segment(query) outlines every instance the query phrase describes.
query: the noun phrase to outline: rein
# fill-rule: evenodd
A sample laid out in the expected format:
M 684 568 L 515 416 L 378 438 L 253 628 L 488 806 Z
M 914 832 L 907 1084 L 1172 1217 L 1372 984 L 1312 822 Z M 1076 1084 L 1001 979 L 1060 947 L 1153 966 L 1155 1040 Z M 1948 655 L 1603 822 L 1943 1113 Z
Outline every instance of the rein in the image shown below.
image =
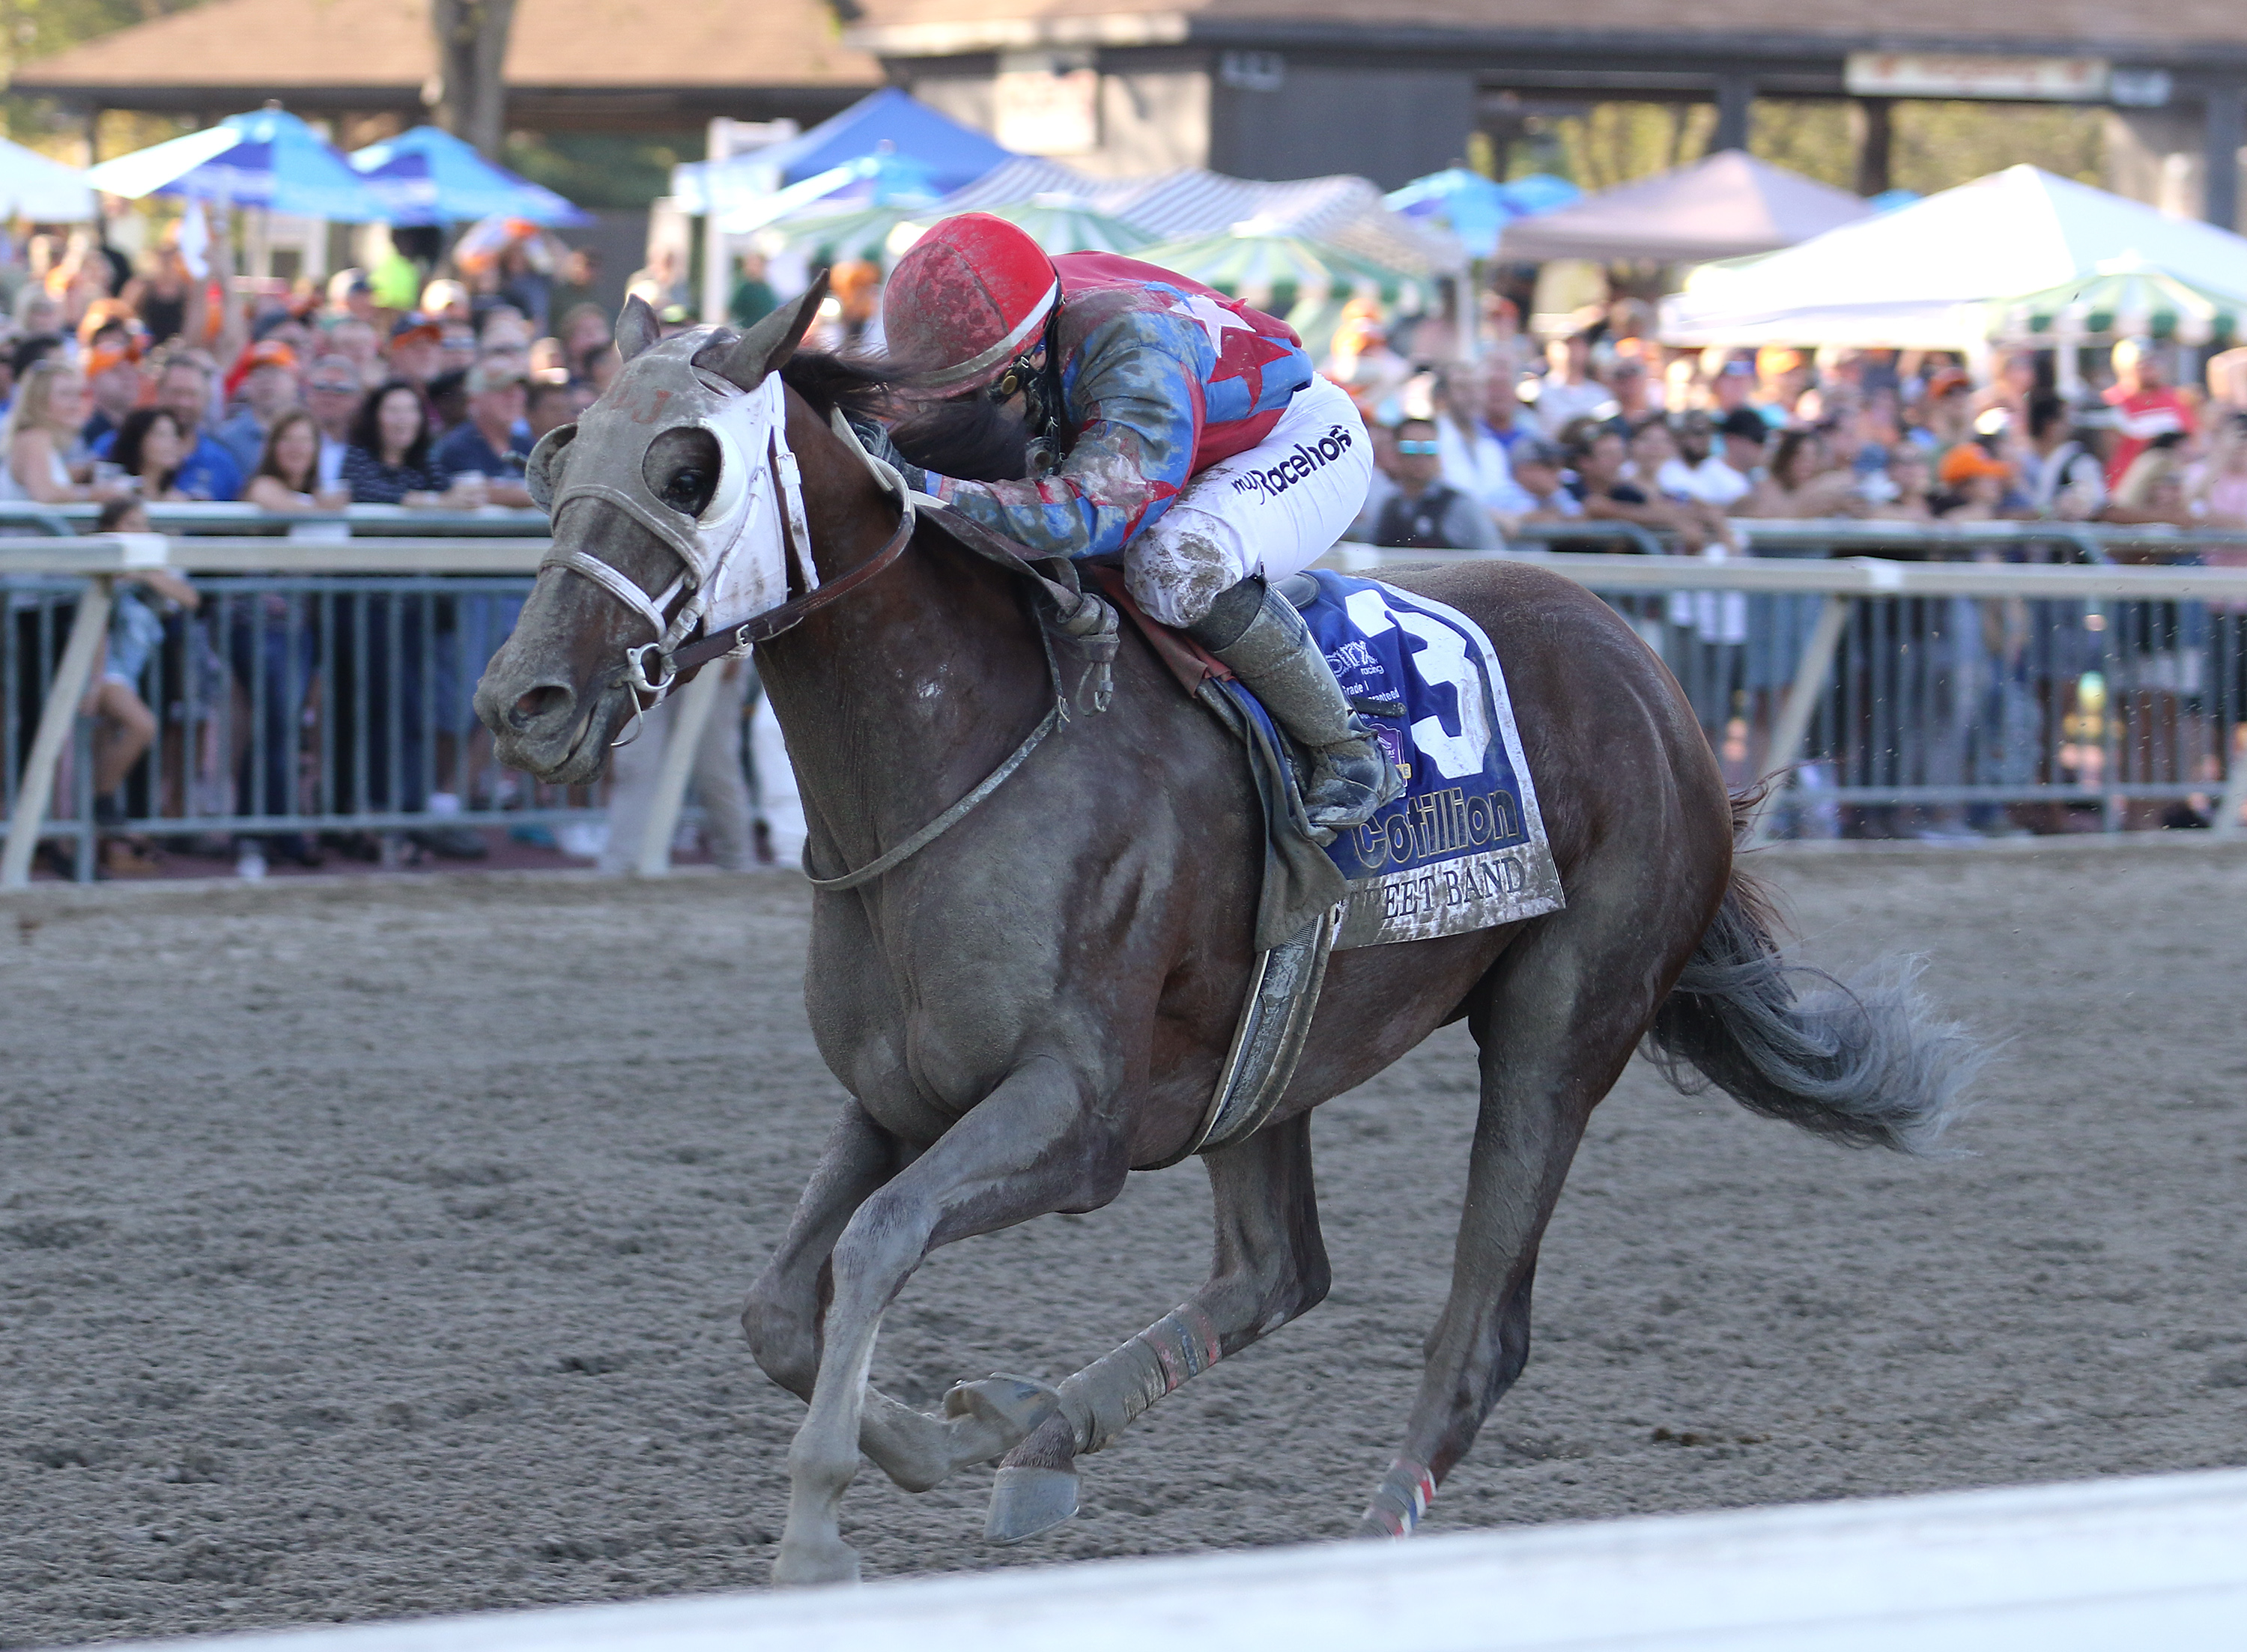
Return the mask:
M 871 557 L 834 578 L 821 583 L 814 570 L 808 523 L 802 510 L 797 466 L 776 421 L 767 458 L 788 496 L 781 529 L 811 587 L 804 593 L 739 625 L 716 630 L 694 641 L 666 646 L 670 627 L 661 611 L 683 588 L 684 577 L 654 599 L 611 566 L 575 549 L 550 550 L 545 563 L 590 577 L 619 600 L 652 618 L 659 631 L 658 641 L 627 650 L 626 690 L 632 694 L 637 724 L 643 687 L 660 703 L 681 674 L 711 663 L 741 657 L 873 581 L 898 561 L 909 548 L 924 511 L 964 549 L 1032 582 L 1049 604 L 1061 628 L 1079 641 L 1089 658 L 1083 681 L 1095 713 L 1106 710 L 1112 687 L 1111 666 L 1119 639 L 1117 615 L 1106 601 L 1078 586 L 1073 565 L 1062 557 L 1046 560 L 1061 579 L 1042 572 L 1007 539 L 932 496 L 912 492 L 897 468 L 870 454 L 839 408 L 831 419 L 836 432 L 899 503 L 899 521 L 887 540 Z M 991 775 L 929 823 L 864 866 L 833 877 L 820 877 L 811 870 L 809 842 L 804 848 L 803 872 L 816 890 L 840 892 L 878 879 L 932 843 L 995 792 L 1055 730 L 1071 720 L 1051 628 L 1042 615 L 1036 623 L 1054 700 L 1046 715 Z M 644 665 L 650 653 L 659 661 L 661 677 L 650 681 Z M 634 502 L 618 495 L 614 501 L 641 515 Z

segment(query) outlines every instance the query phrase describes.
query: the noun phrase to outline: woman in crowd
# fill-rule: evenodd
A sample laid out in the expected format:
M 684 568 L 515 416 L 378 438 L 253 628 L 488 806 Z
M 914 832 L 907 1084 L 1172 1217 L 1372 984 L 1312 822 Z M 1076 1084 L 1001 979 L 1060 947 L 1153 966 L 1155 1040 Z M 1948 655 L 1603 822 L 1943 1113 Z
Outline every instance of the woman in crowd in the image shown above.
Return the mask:
M 447 481 L 430 458 L 432 435 L 427 406 L 419 388 L 403 379 L 392 379 L 369 393 L 353 423 L 341 471 L 341 481 L 350 489 L 352 503 L 389 504 L 432 509 L 447 506 Z
M 1745 517 L 1796 521 L 1862 514 L 1866 502 L 1856 492 L 1853 472 L 1831 468 L 1829 448 L 1822 432 L 1798 427 L 1782 432 L 1769 465 L 1751 492 L 1732 508 L 1732 515 Z
M 139 691 L 149 659 L 164 636 L 163 611 L 195 611 L 201 599 L 193 587 L 174 573 L 151 570 L 120 577 L 116 583 L 107 641 L 99 675 L 82 706 L 83 713 L 94 720 L 94 809 L 97 825 L 115 833 L 128 814 L 120 788 L 155 737 L 156 718 Z M 99 863 L 106 876 L 138 876 L 154 870 L 158 863 L 146 846 L 118 835 L 104 838 Z M 106 502 L 95 523 L 95 533 L 148 533 L 151 525 L 139 500 L 119 498 Z
M 176 485 L 177 474 L 188 451 L 185 437 L 176 415 L 163 408 L 153 407 L 135 410 L 125 418 L 111 451 L 111 459 L 133 483 L 138 497 L 148 502 L 176 502 L 188 497 Z
M 321 434 L 310 412 L 296 408 L 282 414 L 269 432 L 258 468 L 246 491 L 247 499 L 267 510 L 280 512 L 338 509 L 352 502 L 348 487 L 322 488 L 318 478 Z
M 92 463 L 79 451 L 79 433 L 86 416 L 87 399 L 84 381 L 75 370 L 58 359 L 42 360 L 24 375 L 0 433 L 4 431 L 5 473 L 0 475 L 0 498 L 51 503 L 88 501 L 96 491 L 85 482 Z

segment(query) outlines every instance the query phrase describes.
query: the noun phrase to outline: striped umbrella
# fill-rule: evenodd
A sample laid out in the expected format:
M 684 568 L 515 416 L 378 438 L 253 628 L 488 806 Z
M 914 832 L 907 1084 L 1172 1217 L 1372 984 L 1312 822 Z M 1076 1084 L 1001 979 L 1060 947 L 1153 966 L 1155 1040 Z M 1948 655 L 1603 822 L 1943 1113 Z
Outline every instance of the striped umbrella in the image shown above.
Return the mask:
M 1155 243 L 1157 236 L 1121 219 L 1096 210 L 1082 198 L 1062 194 L 1041 194 L 1021 203 L 983 208 L 1021 227 L 1048 253 L 1102 252 L 1137 256 L 1140 250 Z
M 1156 243 L 1136 254 L 1145 262 L 1170 269 L 1233 297 L 1277 313 L 1306 300 L 1344 300 L 1361 293 L 1379 297 L 1385 305 L 1424 304 L 1424 284 L 1415 276 L 1326 243 L 1252 219 L 1218 235 Z
M 1349 251 L 1251 219 L 1220 235 L 1158 243 L 1135 255 L 1145 262 L 1173 270 L 1288 321 L 1314 355 L 1323 354 L 1339 324 L 1344 305 L 1355 296 L 1377 297 L 1386 308 L 1425 309 L 1429 294 L 1421 280 Z
M 2101 263 L 2094 273 L 2041 291 L 1994 304 L 1993 335 L 2003 339 L 2066 342 L 2097 337 L 2141 336 L 2192 345 L 2228 345 L 2247 334 L 2247 299 L 2195 286 L 2148 265 L 2134 255 Z
M 860 260 L 886 266 L 893 258 L 901 225 L 914 227 L 906 232 L 917 239 L 918 230 L 933 220 L 928 205 L 870 205 L 851 209 L 802 212 L 772 225 L 772 231 L 788 246 L 804 250 L 816 268 L 847 260 Z

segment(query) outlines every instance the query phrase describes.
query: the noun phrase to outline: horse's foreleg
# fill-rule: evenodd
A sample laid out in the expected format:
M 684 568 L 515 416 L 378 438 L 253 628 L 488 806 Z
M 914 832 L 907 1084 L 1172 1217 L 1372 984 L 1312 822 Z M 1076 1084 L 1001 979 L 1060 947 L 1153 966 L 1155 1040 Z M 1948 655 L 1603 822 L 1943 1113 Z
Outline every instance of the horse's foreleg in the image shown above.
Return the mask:
M 1309 1145 L 1308 1113 L 1205 1157 L 1216 1203 L 1215 1260 L 1210 1280 L 1175 1310 L 1061 1385 L 1062 1413 L 1045 1423 L 1005 1458 L 998 1475 L 987 1521 L 987 1536 L 998 1542 L 1018 1542 L 1069 1519 L 1076 1510 L 1076 1456 L 1102 1449 L 1151 1404 L 1201 1371 L 1315 1306 L 1326 1294 L 1330 1277 L 1317 1219 Z
M 1660 959 L 1648 957 L 1648 933 L 1662 934 L 1661 912 L 1649 913 L 1629 888 L 1603 902 L 1587 877 L 1583 894 L 1572 884 L 1570 907 L 1517 943 L 1479 990 L 1470 1023 L 1479 1045 L 1482 1094 L 1447 1305 L 1426 1341 L 1424 1373 L 1401 1451 L 1363 1516 L 1358 1536 L 1409 1536 L 1447 1472 L 1466 1452 L 1485 1416 L 1521 1372 L 1528 1357 L 1531 1294 L 1538 1247 L 1590 1112 L 1618 1078 L 1656 1008 L 1651 983 L 1669 979 Z M 1683 948 L 1693 943 L 1680 923 Z
M 1058 1208 L 1095 1208 L 1115 1197 L 1129 1169 L 1123 1144 L 1093 1114 L 1091 1088 L 1081 1075 L 1047 1056 L 1028 1060 L 923 1155 L 864 1199 L 831 1250 L 832 1293 L 809 1411 L 790 1450 L 791 1501 L 773 1578 L 779 1584 L 822 1583 L 856 1578 L 858 1561 L 838 1532 L 840 1498 L 857 1470 L 868 1391 L 865 1380 L 882 1314 L 931 1248 L 974 1234 L 1000 1229 Z M 987 1456 L 1007 1448 L 1038 1419 L 1034 1415 L 994 1439 Z
M 808 1402 L 812 1396 L 820 1364 L 822 1300 L 830 1253 L 854 1213 L 905 1162 L 899 1146 L 853 1102 L 838 1119 L 771 1261 L 750 1288 L 741 1321 L 754 1359 L 776 1383 Z M 927 1491 L 970 1463 L 987 1461 L 1021 1437 L 1019 1418 L 1048 1410 L 1048 1393 L 1016 1380 L 998 1378 L 968 1386 L 954 1403 L 964 1414 L 948 1419 L 929 1416 L 869 1387 L 861 1422 L 860 1448 L 898 1484 L 912 1492 Z
M 863 1202 L 894 1175 L 903 1158 L 894 1140 L 852 1101 L 847 1103 L 830 1135 L 774 1256 L 750 1288 L 741 1321 L 755 1362 L 778 1384 L 808 1402 L 819 1370 L 823 1283 L 833 1247 Z

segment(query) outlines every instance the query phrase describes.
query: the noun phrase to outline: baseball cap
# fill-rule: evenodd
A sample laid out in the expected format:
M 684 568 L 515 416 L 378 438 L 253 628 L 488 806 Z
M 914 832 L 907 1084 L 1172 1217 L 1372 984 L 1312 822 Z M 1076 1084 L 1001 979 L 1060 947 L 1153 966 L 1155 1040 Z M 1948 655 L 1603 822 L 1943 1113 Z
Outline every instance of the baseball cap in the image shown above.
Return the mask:
M 522 367 L 513 361 L 495 359 L 481 362 L 468 370 L 465 386 L 469 395 L 479 395 L 494 390 L 527 383 L 527 374 Z
M 401 313 L 393 323 L 389 336 L 393 344 L 415 334 L 426 334 L 432 341 L 442 339 L 442 328 L 437 321 L 421 311 L 414 311 Z
M 1718 424 L 1717 428 L 1722 435 L 1762 444 L 1769 438 L 1770 427 L 1760 414 L 1750 408 L 1742 407 L 1731 412 Z
M 2011 466 L 1997 458 L 1977 442 L 1968 441 L 1958 444 L 1944 455 L 1938 471 L 1940 481 L 1946 486 L 1956 486 L 1972 478 L 1988 476 L 2009 479 L 2012 473 Z
M 295 369 L 300 364 L 295 349 L 284 341 L 268 338 L 251 345 L 245 357 L 246 368 L 252 369 L 270 365 Z

